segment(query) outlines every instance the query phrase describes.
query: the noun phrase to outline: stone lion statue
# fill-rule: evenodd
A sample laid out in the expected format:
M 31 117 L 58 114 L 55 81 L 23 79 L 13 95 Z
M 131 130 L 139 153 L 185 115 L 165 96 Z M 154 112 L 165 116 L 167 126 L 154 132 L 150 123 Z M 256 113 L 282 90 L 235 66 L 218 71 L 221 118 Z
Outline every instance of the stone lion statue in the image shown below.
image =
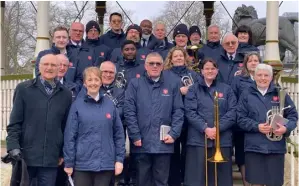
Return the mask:
M 235 13 L 233 18 L 235 22 L 238 26 L 242 25 L 246 25 L 250 27 L 252 31 L 253 37 L 253 44 L 256 46 L 265 45 L 266 35 L 266 18 L 259 19 L 256 11 L 254 7 L 250 6 L 243 5 L 235 10 Z M 278 33 L 279 40 L 279 46 L 281 62 L 283 60 L 285 55 L 285 51 L 287 50 L 291 51 L 295 58 L 298 59 L 298 46 L 296 42 L 294 27 L 294 23 L 298 21 L 298 16 L 287 17 L 279 16 L 279 35 Z M 235 31 L 237 27 L 233 22 L 232 30 Z

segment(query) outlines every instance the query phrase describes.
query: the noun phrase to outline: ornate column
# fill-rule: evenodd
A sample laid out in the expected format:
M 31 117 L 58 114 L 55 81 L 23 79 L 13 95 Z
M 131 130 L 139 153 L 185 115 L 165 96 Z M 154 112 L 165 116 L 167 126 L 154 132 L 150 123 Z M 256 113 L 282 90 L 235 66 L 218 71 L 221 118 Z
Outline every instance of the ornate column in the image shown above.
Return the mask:
M 278 40 L 279 17 L 279 1 L 267 1 L 266 30 L 266 44 L 265 57 L 264 62 L 272 66 L 273 67 L 276 83 L 278 83 L 279 75 L 279 74 L 283 69 L 283 65 L 281 61 L 280 60 Z
M 35 63 L 36 57 L 37 57 L 39 52 L 46 49 L 49 49 L 50 44 L 49 41 L 49 8 L 50 2 L 48 1 L 38 1 L 37 12 L 37 30 L 36 47 L 34 57 L 34 61 L 33 59 L 32 63 Z M 33 67 L 33 72 L 35 78 L 35 71 Z
M 5 1 L 1 1 L 0 16 L 0 35 L 1 51 L 1 59 L 0 57 L 1 63 L 1 75 L 5 75 L 5 69 L 4 71 L 6 63 L 5 50 L 6 47 L 5 46 L 4 28 L 4 17 L 5 5 Z

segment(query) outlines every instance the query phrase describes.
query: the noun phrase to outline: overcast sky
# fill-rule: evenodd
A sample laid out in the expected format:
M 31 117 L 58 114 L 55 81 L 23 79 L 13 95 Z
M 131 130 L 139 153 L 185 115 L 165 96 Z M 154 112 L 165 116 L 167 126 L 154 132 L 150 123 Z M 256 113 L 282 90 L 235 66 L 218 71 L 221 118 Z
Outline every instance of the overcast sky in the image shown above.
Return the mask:
M 159 14 L 164 7 L 166 1 L 119 1 L 119 4 L 126 10 L 130 10 L 134 11 L 134 16 L 130 19 L 134 22 L 138 24 L 144 19 L 148 18 L 149 19 L 155 15 Z M 223 1 L 224 6 L 225 6 L 233 18 L 234 12 L 235 11 L 237 7 L 242 6 L 242 4 L 244 4 L 248 6 L 250 5 L 254 6 L 258 14 L 258 18 L 266 17 L 266 1 L 241 1 L 243 2 L 237 1 Z M 285 12 L 299 12 L 298 9 L 298 5 L 299 5 L 298 1 L 284 1 L 281 6 L 279 10 L 279 14 L 281 15 Z M 191 5 L 192 1 L 190 1 Z M 117 4 L 114 5 L 118 6 Z

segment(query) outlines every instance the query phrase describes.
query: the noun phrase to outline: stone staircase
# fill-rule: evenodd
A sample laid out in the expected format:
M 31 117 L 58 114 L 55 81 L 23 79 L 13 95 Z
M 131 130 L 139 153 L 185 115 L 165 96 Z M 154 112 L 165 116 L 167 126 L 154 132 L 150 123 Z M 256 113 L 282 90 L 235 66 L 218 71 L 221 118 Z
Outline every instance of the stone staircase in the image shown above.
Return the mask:
M 238 167 L 235 163 L 235 158 L 233 155 L 232 159 L 233 167 L 233 186 L 243 186 L 242 177 L 241 173 L 239 172 Z

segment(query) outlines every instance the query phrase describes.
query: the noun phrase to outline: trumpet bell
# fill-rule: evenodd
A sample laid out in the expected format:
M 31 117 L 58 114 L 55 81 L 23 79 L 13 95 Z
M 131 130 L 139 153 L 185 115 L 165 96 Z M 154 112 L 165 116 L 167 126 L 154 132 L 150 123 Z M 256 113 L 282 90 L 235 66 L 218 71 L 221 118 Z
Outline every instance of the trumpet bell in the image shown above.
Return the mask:
M 220 163 L 228 162 L 228 159 L 223 156 L 221 152 L 220 148 L 216 148 L 216 152 L 215 152 L 214 156 L 208 159 L 209 162 Z

